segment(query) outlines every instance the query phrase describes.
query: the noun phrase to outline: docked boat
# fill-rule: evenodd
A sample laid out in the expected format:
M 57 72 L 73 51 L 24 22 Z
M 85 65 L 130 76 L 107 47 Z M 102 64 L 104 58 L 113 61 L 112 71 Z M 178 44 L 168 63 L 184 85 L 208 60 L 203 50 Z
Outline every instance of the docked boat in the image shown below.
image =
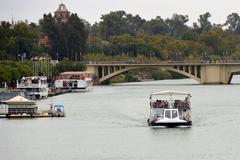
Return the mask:
M 48 96 L 48 90 L 49 90 L 47 81 L 47 77 L 43 76 L 33 76 L 31 77 L 24 77 L 20 80 L 20 84 L 18 81 L 17 84 L 17 88 L 20 89 L 21 92 L 23 92 L 28 96 L 32 97 L 32 99 L 36 99 L 47 98 Z
M 64 105 L 61 103 L 55 103 L 51 105 L 51 110 L 53 118 L 54 117 L 64 117 L 65 116 Z
M 169 127 L 184 126 L 192 126 L 192 121 L 191 110 L 190 101 L 191 95 L 188 93 L 176 91 L 164 91 L 162 92 L 155 92 L 150 95 L 150 115 L 148 121 L 148 125 L 151 126 L 165 126 Z
M 37 109 L 36 102 L 31 100 L 29 100 L 25 98 L 20 96 L 15 96 L 17 97 L 11 98 L 11 99 L 0 102 L 0 114 L 2 115 L 6 115 L 6 117 L 8 117 L 14 115 L 24 115 L 32 116 L 32 115 L 37 113 Z
M 61 75 L 57 77 L 55 81 L 55 88 L 67 89 L 73 91 L 86 91 L 91 89 L 93 83 L 92 80 L 92 74 L 87 72 L 64 72 L 59 74 Z
M 7 118 L 35 118 L 54 117 L 65 117 L 64 105 L 60 103 L 55 103 L 50 106 L 49 109 L 45 110 L 41 110 L 37 109 L 40 108 L 36 105 L 36 101 L 30 100 L 20 96 L 17 96 L 11 99 L 7 100 L 5 100 L 0 102 L 0 117 L 4 116 Z

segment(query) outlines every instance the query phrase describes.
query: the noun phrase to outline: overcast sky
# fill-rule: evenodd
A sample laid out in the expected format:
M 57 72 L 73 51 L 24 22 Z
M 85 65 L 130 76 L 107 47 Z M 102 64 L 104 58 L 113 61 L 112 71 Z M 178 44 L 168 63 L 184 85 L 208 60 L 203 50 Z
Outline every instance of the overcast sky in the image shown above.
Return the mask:
M 61 2 L 65 4 L 70 12 L 77 13 L 81 18 L 85 19 L 92 24 L 99 21 L 102 14 L 106 14 L 110 12 L 110 11 L 123 10 L 134 15 L 139 14 L 143 18 L 148 20 L 157 16 L 161 16 L 163 18 L 171 17 L 174 13 L 188 15 L 190 20 L 189 25 L 193 23 L 191 22 L 196 22 L 200 14 L 202 14 L 206 12 L 210 12 L 212 16 L 210 20 L 213 23 L 224 23 L 226 19 L 227 15 L 236 12 L 240 14 L 240 0 L 0 0 L 0 21 L 6 20 L 11 22 L 11 16 L 15 20 L 27 20 L 30 22 L 37 22 L 42 17 L 44 13 L 53 13 Z

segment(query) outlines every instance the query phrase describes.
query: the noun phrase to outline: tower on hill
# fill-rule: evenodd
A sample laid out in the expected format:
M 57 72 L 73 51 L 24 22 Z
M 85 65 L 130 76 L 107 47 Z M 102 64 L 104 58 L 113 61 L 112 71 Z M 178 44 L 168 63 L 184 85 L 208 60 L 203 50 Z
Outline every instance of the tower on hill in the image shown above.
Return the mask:
M 56 11 L 54 13 L 54 18 L 63 22 L 66 22 L 70 16 L 70 13 L 66 7 L 66 5 L 62 3 L 58 6 L 58 7 Z

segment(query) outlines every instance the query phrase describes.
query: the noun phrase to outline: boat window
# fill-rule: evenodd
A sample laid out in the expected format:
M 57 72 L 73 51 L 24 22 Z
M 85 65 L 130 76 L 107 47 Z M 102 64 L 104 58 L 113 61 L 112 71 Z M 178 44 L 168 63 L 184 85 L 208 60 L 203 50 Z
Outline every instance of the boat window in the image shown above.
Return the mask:
M 166 110 L 165 113 L 165 117 L 167 118 L 171 118 L 171 115 L 170 110 Z
M 172 112 L 172 118 L 177 118 L 178 116 L 177 112 L 178 111 L 174 110 Z

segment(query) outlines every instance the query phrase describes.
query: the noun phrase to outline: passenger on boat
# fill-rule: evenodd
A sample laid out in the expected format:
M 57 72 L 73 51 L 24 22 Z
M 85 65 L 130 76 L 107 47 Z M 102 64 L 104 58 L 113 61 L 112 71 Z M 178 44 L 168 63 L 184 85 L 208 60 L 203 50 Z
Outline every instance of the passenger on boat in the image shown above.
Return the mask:
M 163 100 L 162 103 L 162 104 L 164 108 L 168 108 L 168 102 Z
M 184 109 L 189 109 L 190 107 L 189 101 L 188 97 L 186 97 L 183 103 L 184 105 Z

